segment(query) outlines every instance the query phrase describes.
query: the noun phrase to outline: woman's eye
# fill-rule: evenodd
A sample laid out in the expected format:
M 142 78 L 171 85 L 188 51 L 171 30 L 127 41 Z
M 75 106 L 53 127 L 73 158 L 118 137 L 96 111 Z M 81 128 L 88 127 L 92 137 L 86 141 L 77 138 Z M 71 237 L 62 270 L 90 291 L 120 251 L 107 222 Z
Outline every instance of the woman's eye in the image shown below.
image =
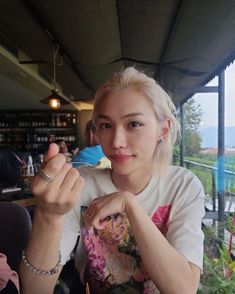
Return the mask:
M 105 130 L 111 128 L 111 125 L 108 123 L 101 123 L 99 127 L 100 129 L 104 129 Z
M 135 128 L 141 126 L 141 123 L 134 121 L 129 123 L 128 122 L 128 126 L 132 128 Z

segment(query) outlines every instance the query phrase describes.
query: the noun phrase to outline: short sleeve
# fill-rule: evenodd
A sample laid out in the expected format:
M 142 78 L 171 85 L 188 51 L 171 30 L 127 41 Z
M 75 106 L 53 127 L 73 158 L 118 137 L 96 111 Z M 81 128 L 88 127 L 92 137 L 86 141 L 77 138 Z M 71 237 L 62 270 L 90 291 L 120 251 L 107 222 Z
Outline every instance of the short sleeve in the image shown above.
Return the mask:
M 190 176 L 185 183 L 179 189 L 178 194 L 175 200 L 168 227 L 168 231 L 166 237 L 172 246 L 190 262 L 196 265 L 202 269 L 203 267 L 203 249 L 204 235 L 202 231 L 202 219 L 205 213 L 204 206 L 204 190 L 198 178 L 190 173 Z

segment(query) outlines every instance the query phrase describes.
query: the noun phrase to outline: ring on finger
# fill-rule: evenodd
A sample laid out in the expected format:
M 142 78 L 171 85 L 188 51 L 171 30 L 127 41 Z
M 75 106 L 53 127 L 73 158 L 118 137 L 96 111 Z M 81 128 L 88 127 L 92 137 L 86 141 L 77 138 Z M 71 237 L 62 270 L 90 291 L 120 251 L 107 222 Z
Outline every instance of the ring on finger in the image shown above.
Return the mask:
M 42 169 L 39 171 L 39 174 L 42 178 L 48 182 L 52 182 L 54 179 L 55 178 L 49 175 Z

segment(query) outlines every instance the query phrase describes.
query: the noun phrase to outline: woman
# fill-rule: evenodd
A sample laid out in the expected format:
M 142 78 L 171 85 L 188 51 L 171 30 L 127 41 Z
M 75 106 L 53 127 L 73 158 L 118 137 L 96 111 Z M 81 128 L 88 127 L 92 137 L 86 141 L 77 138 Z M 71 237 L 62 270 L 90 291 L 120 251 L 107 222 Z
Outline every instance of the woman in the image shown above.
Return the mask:
M 78 155 L 73 158 L 72 161 L 74 167 L 79 167 L 83 165 L 96 166 L 94 167 L 98 168 L 110 167 L 110 162 L 105 156 L 102 149 L 97 136 L 95 127 L 91 120 L 89 120 L 86 125 L 87 146 L 80 151 Z
M 101 170 L 85 167 L 80 169 L 81 177 L 78 171 L 70 166 L 54 145 L 50 146 L 43 171 L 35 179 L 33 190 L 38 202 L 32 235 L 23 260 L 32 264 L 31 270 L 22 264 L 22 275 L 23 293 L 52 293 L 62 265 L 68 260 L 80 234 L 80 238 L 75 255 L 75 263 L 83 282 L 88 282 L 91 293 L 119 293 L 123 292 L 134 293 L 196 293 L 198 286 L 202 266 L 203 244 L 203 236 L 200 223 L 204 213 L 204 192 L 199 180 L 189 171 L 183 168 L 170 166 L 171 151 L 178 129 L 174 106 L 166 92 L 151 78 L 133 68 L 128 68 L 100 87 L 96 93 L 93 119 L 103 151 L 112 163 L 112 169 Z M 34 268 L 46 270 L 52 269 L 48 276 L 32 273 Z M 59 257 L 59 249 L 61 253 L 61 261 Z
M 59 153 L 65 154 L 64 155 L 66 158 L 67 162 L 70 162 L 72 158 L 72 154 L 68 152 L 68 148 L 66 142 L 62 139 L 58 139 L 60 140 L 57 140 L 54 142 L 58 145 L 59 149 Z

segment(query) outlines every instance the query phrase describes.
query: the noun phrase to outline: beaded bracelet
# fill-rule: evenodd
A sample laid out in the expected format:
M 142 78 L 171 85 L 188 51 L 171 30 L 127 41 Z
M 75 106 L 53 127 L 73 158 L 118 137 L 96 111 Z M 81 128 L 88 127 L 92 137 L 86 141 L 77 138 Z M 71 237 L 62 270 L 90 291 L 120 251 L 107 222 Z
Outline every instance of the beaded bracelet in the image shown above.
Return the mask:
M 26 256 L 26 254 L 25 250 L 23 250 L 22 255 L 22 260 L 26 267 L 33 272 L 40 275 L 51 275 L 56 274 L 59 270 L 59 268 L 61 260 L 61 254 L 59 251 L 59 259 L 57 263 L 53 269 L 47 271 L 39 269 L 32 265 L 29 261 Z

